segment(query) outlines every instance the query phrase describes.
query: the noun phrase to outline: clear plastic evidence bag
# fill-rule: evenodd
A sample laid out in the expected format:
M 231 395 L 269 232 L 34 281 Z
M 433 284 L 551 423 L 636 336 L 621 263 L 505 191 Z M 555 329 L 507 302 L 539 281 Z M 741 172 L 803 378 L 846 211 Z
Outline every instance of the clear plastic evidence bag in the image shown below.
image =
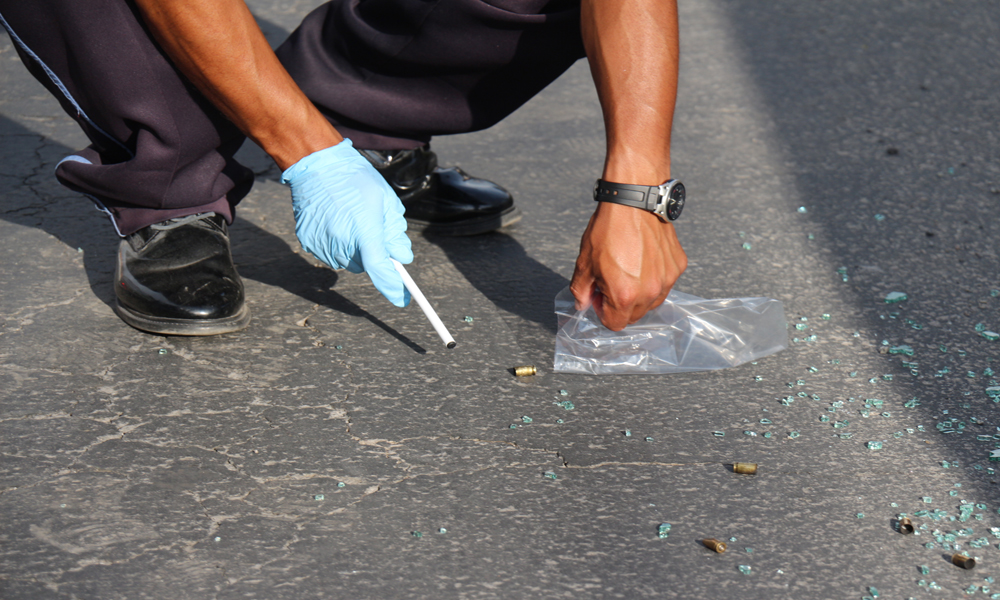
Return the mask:
M 704 299 L 673 290 L 663 304 L 620 332 L 611 331 L 602 325 L 593 307 L 576 312 L 573 294 L 566 287 L 555 297 L 555 311 L 559 320 L 553 369 L 557 372 L 597 375 L 620 374 L 661 374 L 720 369 L 732 367 L 778 352 L 788 347 L 787 325 L 781 301 L 762 297 L 719 299 Z

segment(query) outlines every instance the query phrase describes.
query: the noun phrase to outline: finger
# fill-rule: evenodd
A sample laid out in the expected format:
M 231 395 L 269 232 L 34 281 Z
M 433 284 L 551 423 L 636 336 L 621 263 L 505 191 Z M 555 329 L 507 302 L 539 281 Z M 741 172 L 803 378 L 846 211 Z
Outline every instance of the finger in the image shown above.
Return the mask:
M 385 244 L 389 256 L 402 264 L 411 264 L 414 258 L 410 239 L 403 233 L 399 233 L 397 236 L 387 237 Z
M 603 295 L 603 310 L 598 314 L 604 326 L 613 331 L 620 331 L 628 325 L 633 314 L 633 307 L 621 308 L 614 304 L 612 299 Z
M 377 290 L 393 304 L 398 307 L 405 307 L 408 301 L 408 295 L 400 275 L 394 268 L 384 247 L 380 244 L 371 244 L 362 247 L 360 251 L 365 269 Z
M 575 299 L 575 310 L 583 310 L 591 305 L 595 287 L 595 279 L 592 274 L 585 273 L 578 268 L 575 272 L 570 285 L 570 290 Z

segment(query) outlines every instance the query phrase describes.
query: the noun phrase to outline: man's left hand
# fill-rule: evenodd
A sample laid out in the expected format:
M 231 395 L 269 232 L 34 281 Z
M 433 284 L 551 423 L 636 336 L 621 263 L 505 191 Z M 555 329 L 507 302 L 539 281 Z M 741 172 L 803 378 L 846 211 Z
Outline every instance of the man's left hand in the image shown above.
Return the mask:
M 619 331 L 642 318 L 648 311 L 662 304 L 674 284 L 687 267 L 687 257 L 677 238 L 673 224 L 664 222 L 648 211 L 611 203 L 599 203 L 582 238 L 580 251 L 570 288 L 575 297 L 577 310 L 593 304 L 603 324 L 613 331 Z

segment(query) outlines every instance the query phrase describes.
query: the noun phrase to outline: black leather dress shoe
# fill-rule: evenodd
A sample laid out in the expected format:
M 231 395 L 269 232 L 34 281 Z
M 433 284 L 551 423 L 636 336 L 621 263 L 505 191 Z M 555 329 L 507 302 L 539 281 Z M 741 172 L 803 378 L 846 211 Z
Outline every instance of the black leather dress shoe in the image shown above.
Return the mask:
M 505 189 L 490 181 L 472 177 L 456 167 L 438 168 L 436 155 L 427 146 L 413 150 L 399 151 L 384 151 L 364 150 L 360 151 L 383 176 L 399 196 L 405 208 L 405 216 L 411 230 L 446 236 L 464 236 L 485 233 L 510 225 L 521 219 L 521 213 L 514 205 L 513 198 Z
M 236 331 L 246 327 L 250 320 L 249 310 L 245 304 L 243 284 L 233 262 L 225 219 L 214 213 L 203 213 L 154 224 L 124 238 L 120 244 L 115 280 L 116 312 L 128 324 L 143 331 L 160 334 L 202 336 Z

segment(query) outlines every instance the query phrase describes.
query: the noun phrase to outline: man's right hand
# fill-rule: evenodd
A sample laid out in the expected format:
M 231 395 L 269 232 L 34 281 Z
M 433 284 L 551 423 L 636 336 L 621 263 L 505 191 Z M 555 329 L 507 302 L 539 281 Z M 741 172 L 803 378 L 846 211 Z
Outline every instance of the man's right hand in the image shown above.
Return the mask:
M 345 268 L 353 273 L 367 272 L 376 288 L 395 306 L 406 306 L 410 298 L 400 276 L 389 259 L 393 258 L 405 265 L 413 261 L 410 241 L 406 234 L 404 207 L 395 193 L 380 174 L 353 147 L 351 141 L 346 139 L 341 143 L 306 156 L 284 171 L 281 182 L 290 185 L 297 236 L 303 248 L 333 268 Z

